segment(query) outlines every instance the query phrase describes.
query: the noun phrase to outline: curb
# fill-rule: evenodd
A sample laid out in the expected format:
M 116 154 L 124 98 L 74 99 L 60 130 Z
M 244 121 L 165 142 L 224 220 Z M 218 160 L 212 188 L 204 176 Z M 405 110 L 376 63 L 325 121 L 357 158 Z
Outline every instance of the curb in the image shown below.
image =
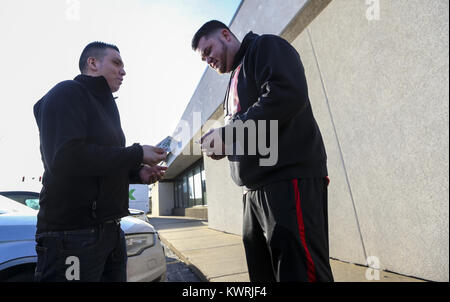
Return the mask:
M 202 282 L 210 282 L 208 277 L 194 264 L 178 250 L 168 241 L 160 234 L 159 235 L 159 236 L 161 240 L 164 244 L 166 246 L 180 258 L 180 260 L 184 262 L 191 270 L 201 281 Z

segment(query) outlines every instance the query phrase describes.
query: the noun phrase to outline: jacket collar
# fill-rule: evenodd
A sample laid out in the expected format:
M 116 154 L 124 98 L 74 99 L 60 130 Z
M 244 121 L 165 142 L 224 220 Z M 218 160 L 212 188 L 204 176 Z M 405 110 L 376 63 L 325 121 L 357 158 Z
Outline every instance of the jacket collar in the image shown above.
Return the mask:
M 95 77 L 82 74 L 80 74 L 74 78 L 74 80 L 79 82 L 86 86 L 88 90 L 96 96 L 101 100 L 109 100 L 113 98 L 113 96 L 110 88 L 106 80 L 103 76 Z
M 238 67 L 242 60 L 247 50 L 250 45 L 255 39 L 259 37 L 259 35 L 255 34 L 251 31 L 248 33 L 247 33 L 243 40 L 239 49 L 234 58 L 233 68 L 231 69 L 235 70 Z

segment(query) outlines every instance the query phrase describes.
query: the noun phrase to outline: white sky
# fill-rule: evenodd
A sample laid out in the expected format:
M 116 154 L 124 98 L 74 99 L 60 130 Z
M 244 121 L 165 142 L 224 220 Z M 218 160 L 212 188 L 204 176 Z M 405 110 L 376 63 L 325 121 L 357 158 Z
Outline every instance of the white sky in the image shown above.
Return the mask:
M 40 156 L 38 131 L 33 114 L 33 105 L 50 89 L 60 81 L 72 79 L 79 73 L 78 62 L 82 49 L 91 41 L 104 41 L 118 46 L 127 72 L 120 90 L 115 94 L 121 116 L 121 123 L 127 139 L 127 145 L 137 143 L 154 145 L 173 132 L 206 67 L 190 46 L 191 37 L 203 23 L 211 19 L 217 19 L 228 25 L 241 0 L 29 0 L 1 0 L 0 5 L 0 56 L 2 60 L 0 78 L 0 190 L 21 181 L 22 176 L 28 177 L 43 175 L 43 167 Z

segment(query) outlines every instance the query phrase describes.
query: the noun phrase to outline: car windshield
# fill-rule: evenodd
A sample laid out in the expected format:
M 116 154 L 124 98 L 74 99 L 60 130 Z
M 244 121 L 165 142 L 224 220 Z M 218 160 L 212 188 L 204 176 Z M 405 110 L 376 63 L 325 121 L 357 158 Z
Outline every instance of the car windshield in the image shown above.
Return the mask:
M 30 215 L 28 214 L 36 215 L 37 211 L 34 210 L 29 207 L 26 206 L 11 199 L 7 198 L 3 196 L 0 196 L 0 214 L 19 214 Z
M 25 202 L 26 205 L 31 208 L 35 210 L 39 210 L 39 199 L 26 199 Z
M 35 192 L 21 191 L 6 191 L 4 192 L 0 192 L 0 195 L 2 195 L 8 198 L 27 206 L 35 210 L 39 210 L 39 193 Z

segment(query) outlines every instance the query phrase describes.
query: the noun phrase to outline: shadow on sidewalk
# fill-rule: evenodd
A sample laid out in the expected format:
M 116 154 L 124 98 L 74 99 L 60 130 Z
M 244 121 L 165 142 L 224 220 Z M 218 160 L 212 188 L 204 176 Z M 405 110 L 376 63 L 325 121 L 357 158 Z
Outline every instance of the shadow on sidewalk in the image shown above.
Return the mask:
M 173 216 L 173 217 L 168 216 L 162 217 L 156 217 L 150 216 L 149 218 L 150 222 L 155 228 L 158 231 L 167 231 L 167 230 L 184 228 L 193 227 L 199 227 L 203 226 L 207 227 L 208 223 L 207 220 L 203 220 L 194 218 L 184 217 Z

